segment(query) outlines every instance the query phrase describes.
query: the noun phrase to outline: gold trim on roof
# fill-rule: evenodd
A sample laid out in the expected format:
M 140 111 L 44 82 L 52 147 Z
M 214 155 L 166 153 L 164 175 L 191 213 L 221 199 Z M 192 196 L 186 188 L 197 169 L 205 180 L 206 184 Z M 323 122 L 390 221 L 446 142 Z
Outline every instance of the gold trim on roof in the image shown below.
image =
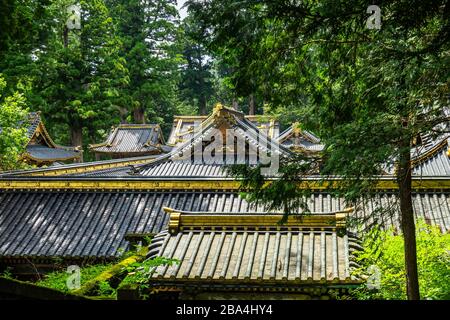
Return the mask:
M 446 146 L 448 146 L 447 155 L 450 156 L 450 146 L 447 141 L 448 139 L 446 138 L 437 144 L 432 148 L 423 154 L 413 158 L 411 161 L 411 167 L 413 168 L 418 165 L 419 165 L 424 162 L 431 158 L 435 155 L 443 148 Z
M 279 230 L 284 229 L 288 230 L 294 227 L 319 229 L 328 228 L 336 229 L 345 228 L 347 216 L 355 209 L 351 208 L 336 212 L 331 212 L 327 214 L 316 214 L 290 215 L 285 223 L 280 226 L 279 222 L 283 216 L 282 214 L 256 214 L 228 213 L 224 214 L 220 213 L 202 213 L 178 211 L 172 208 L 164 207 L 164 211 L 170 216 L 169 223 L 169 232 L 174 234 L 184 230 L 203 230 L 207 229 L 216 230 L 245 230 L 249 229 L 262 230 L 269 228 Z
M 31 189 L 44 190 L 58 190 L 62 189 L 85 190 L 238 190 L 240 187 L 240 182 L 235 180 L 140 180 L 112 180 L 90 180 L 71 180 L 69 176 L 56 180 L 0 180 L 0 189 L 9 190 Z M 446 190 L 450 189 L 450 179 L 424 179 L 414 179 L 412 185 L 414 190 Z M 299 182 L 298 187 L 302 189 L 320 190 L 324 190 L 333 185 L 337 186 L 341 180 L 332 180 L 322 183 L 316 180 Z M 398 183 L 393 179 L 391 180 L 379 180 L 374 187 L 375 190 L 394 190 L 398 189 Z
M 62 180 L 33 181 L 19 180 L 0 181 L 0 189 L 28 189 L 51 190 L 71 189 L 76 190 L 221 190 L 226 189 L 235 190 L 239 188 L 239 183 L 235 181 L 193 181 L 179 180 L 175 181 L 133 180 L 71 180 L 66 179 Z
M 154 161 L 157 158 L 148 156 L 144 159 L 140 158 L 135 160 L 128 160 L 124 161 L 110 162 L 98 164 L 93 164 L 85 163 L 71 167 L 66 167 L 60 168 L 56 167 L 51 169 L 43 169 L 35 172 L 25 171 L 22 173 L 18 172 L 17 176 L 45 177 L 51 177 L 63 175 L 73 174 L 84 173 L 102 170 L 124 167 L 132 165 L 144 164 L 150 161 Z
M 40 115 L 41 113 L 39 110 L 36 117 L 38 117 L 39 121 L 34 131 L 30 136 L 26 144 L 27 147 L 31 145 L 30 143 L 37 138 L 42 138 L 47 147 L 54 149 L 58 149 L 67 151 L 78 152 L 78 153 L 71 157 L 59 158 L 51 158 L 43 160 L 32 156 L 26 150 L 22 156 L 23 161 L 30 160 L 39 164 L 51 163 L 56 161 L 60 161 L 77 160 L 81 159 L 83 154 L 83 149 L 79 146 L 72 147 L 59 145 L 54 142 L 47 130 Z M 31 123 L 35 120 L 35 118 L 27 120 Z
M 304 279 L 298 278 L 287 281 L 286 279 L 273 279 L 269 278 L 259 279 L 251 279 L 247 278 L 237 279 L 207 279 L 209 285 L 226 285 L 225 291 L 234 292 L 246 292 L 250 294 L 253 292 L 271 292 L 275 293 L 286 292 L 293 293 L 300 292 L 311 293 L 320 292 L 313 286 L 321 286 L 319 290 L 323 290 L 323 285 L 326 284 L 330 288 L 326 290 L 345 289 L 340 286 L 351 285 L 360 285 L 363 280 L 353 279 L 349 277 L 344 279 L 338 279 L 329 281 L 320 279 L 312 279 L 308 278 Z M 152 278 L 148 281 L 152 284 L 152 291 L 182 291 L 184 285 L 189 284 L 200 284 L 204 285 L 205 279 L 199 278 Z M 280 287 L 265 287 L 271 285 Z M 238 287 L 229 287 L 233 285 L 238 285 Z M 242 286 L 243 283 L 247 286 Z M 312 287 L 305 287 L 309 285 Z

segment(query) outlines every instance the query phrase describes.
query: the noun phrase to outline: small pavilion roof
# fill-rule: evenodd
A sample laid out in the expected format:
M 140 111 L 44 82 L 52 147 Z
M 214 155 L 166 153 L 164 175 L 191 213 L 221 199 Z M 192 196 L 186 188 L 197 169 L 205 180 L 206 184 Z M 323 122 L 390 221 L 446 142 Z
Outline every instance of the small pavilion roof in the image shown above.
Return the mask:
M 130 155 L 143 155 L 158 154 L 170 151 L 171 148 L 164 145 L 165 143 L 160 126 L 157 124 L 120 124 L 119 126 L 113 127 L 106 141 L 100 144 L 89 145 L 89 148 L 96 153 Z
M 294 123 L 288 128 L 282 132 L 278 138 L 278 142 L 284 146 L 292 151 L 303 152 L 318 152 L 323 150 L 324 146 L 319 138 L 310 132 L 305 130 L 301 129 L 298 123 Z
M 56 161 L 67 161 L 80 159 L 82 155 L 82 151 L 80 147 L 67 147 L 56 144 L 50 136 L 43 122 L 39 112 L 33 112 L 28 115 L 29 128 L 27 132 L 28 142 L 26 147 L 26 151 L 23 156 L 23 158 L 30 162 L 38 164 L 51 164 Z
M 194 129 L 210 117 L 211 116 L 175 116 L 173 122 L 172 130 L 167 143 L 172 146 L 179 145 L 191 139 L 194 133 Z M 270 138 L 276 138 L 279 134 L 279 123 L 274 117 L 263 115 L 245 115 L 240 112 L 230 108 L 225 108 L 231 111 L 241 114 L 246 121 L 250 122 L 261 132 L 262 132 Z
M 136 165 L 136 171 L 132 174 L 143 176 L 171 176 L 194 177 L 226 177 L 225 165 L 239 163 L 257 164 L 262 158 L 257 156 L 263 152 L 266 154 L 273 153 L 277 153 L 280 157 L 291 155 L 291 152 L 283 146 L 278 144 L 275 138 L 269 136 L 251 121 L 244 114 L 233 109 L 218 105 L 210 116 L 202 121 L 200 125 L 196 126 L 188 136 L 185 136 L 183 142 L 176 145 L 171 152 L 145 164 L 140 165 Z M 211 135 L 220 131 L 223 141 L 223 157 L 219 159 L 214 159 L 215 162 L 208 162 L 202 156 L 196 157 L 199 150 L 205 150 L 202 143 L 211 141 Z M 242 149 L 238 146 L 231 149 L 225 143 L 228 138 L 224 130 L 230 130 L 236 138 L 243 143 Z
M 324 214 L 311 214 L 302 218 L 290 217 L 285 225 L 276 224 L 282 218 L 282 214 L 229 214 L 210 212 L 186 212 L 165 208 L 170 215 L 168 230 L 162 232 L 155 237 L 149 248 L 148 258 L 159 256 L 180 260 L 178 264 L 158 267 L 150 279 L 151 284 L 159 289 L 163 287 L 178 287 L 210 285 L 229 285 L 239 287 L 252 284 L 259 286 L 267 284 L 286 290 L 296 286 L 319 284 L 323 285 L 356 284 L 362 281 L 351 276 L 351 269 L 356 265 L 352 255 L 353 251 L 362 249 L 355 235 L 346 232 L 345 226 L 346 216 L 352 209 Z

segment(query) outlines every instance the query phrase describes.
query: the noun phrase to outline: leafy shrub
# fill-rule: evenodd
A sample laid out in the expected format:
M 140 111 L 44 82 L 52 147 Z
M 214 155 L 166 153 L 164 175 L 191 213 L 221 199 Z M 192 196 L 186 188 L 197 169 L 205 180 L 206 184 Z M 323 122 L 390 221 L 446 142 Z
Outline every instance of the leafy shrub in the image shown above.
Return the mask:
M 109 282 L 105 281 L 100 281 L 98 285 L 98 295 L 101 296 L 110 297 L 115 296 L 116 292 L 116 290 L 112 287 L 111 286 Z
M 156 272 L 158 266 L 169 266 L 180 263 L 180 261 L 176 259 L 171 259 L 163 257 L 154 257 L 156 258 L 146 260 L 142 262 L 138 262 L 131 264 L 126 268 L 127 276 L 120 285 L 123 286 L 128 286 L 132 285 L 136 286 L 142 299 L 148 298 L 147 292 L 149 288 L 148 282 L 150 277 Z
M 27 141 L 26 130 L 27 132 L 26 117 L 27 113 L 25 96 L 17 92 L 12 95 L 5 96 L 5 92 L 6 82 L 0 73 L 0 171 L 19 169 L 24 166 L 19 160 L 22 153 L 24 152 Z
M 358 299 L 406 299 L 406 283 L 403 236 L 394 234 L 392 229 L 387 231 L 373 230 L 364 238 L 364 251 L 357 252 L 357 260 L 361 267 L 355 271 L 356 275 L 367 277 L 367 269 L 373 265 L 379 268 L 380 274 L 380 288 L 376 290 L 369 290 L 366 285 L 352 291 L 352 295 Z M 438 227 L 427 225 L 423 220 L 419 220 L 416 225 L 417 253 L 420 293 L 422 299 L 443 300 L 450 299 L 450 234 L 442 234 Z

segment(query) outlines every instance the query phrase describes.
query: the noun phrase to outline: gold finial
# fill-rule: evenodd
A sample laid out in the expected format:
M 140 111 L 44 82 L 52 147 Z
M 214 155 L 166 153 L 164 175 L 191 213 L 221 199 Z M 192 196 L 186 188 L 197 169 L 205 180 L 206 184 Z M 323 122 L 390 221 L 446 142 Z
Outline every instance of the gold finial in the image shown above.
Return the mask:
M 162 208 L 165 213 L 169 214 L 175 212 L 176 212 L 176 210 L 172 208 L 168 207 L 163 206 L 165 207 Z
M 351 208 L 346 208 L 343 210 L 339 212 L 335 213 L 336 225 L 337 228 L 345 228 L 348 215 L 354 211 L 354 207 L 349 207 Z
M 171 208 L 166 208 L 166 207 L 162 209 L 164 209 L 166 213 L 169 213 L 170 215 L 168 227 L 170 233 L 172 234 L 176 234 L 180 230 L 180 226 L 181 220 L 180 222 L 181 216 L 181 212 L 169 211 L 166 210 Z
M 220 103 L 216 103 L 214 107 L 214 111 L 219 111 L 223 109 L 225 107 Z
M 447 141 L 447 156 L 450 157 L 450 138 L 448 138 Z
M 350 214 L 351 213 L 355 210 L 355 207 L 347 207 L 349 208 L 345 208 L 345 209 L 341 211 L 344 213 Z
M 301 134 L 302 130 L 299 122 L 295 122 L 291 125 L 293 126 L 293 131 L 295 135 L 297 135 Z

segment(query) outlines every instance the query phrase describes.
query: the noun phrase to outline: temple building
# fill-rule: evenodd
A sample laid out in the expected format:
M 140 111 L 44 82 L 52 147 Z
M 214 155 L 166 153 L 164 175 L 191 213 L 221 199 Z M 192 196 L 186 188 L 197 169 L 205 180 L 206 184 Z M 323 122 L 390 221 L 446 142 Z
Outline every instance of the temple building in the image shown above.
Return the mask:
M 329 299 L 331 294 L 337 294 L 360 283 L 360 279 L 351 276 L 351 270 L 357 265 L 352 253 L 362 248 L 353 234 L 346 232 L 346 218 L 348 211 L 309 215 L 301 220 L 291 216 L 284 225 L 276 225 L 281 218 L 280 214 L 257 213 L 251 214 L 237 213 L 177 211 L 170 208 L 163 208 L 170 215 L 168 231 L 164 231 L 156 235 L 148 253 L 149 258 L 160 256 L 180 260 L 179 264 L 158 267 L 148 283 L 157 295 L 175 294 L 184 299 Z
M 171 148 L 165 145 L 165 141 L 160 126 L 156 124 L 120 124 L 119 126 L 113 127 L 105 142 L 98 144 L 90 145 L 89 149 L 94 152 L 96 156 L 96 160 L 100 160 L 103 155 L 114 159 L 121 158 L 125 158 L 152 155 L 156 156 L 160 154 L 169 152 Z
M 130 240 L 152 236 L 153 241 L 149 248 L 149 257 L 161 255 L 178 259 L 182 263 L 158 271 L 148 282 L 159 292 L 186 298 L 214 298 L 249 297 L 247 293 L 282 298 L 330 298 L 335 290 L 346 290 L 362 281 L 352 276 L 354 250 L 359 249 L 358 232 L 374 224 L 399 228 L 400 222 L 397 194 L 398 186 L 389 164 L 377 184 L 375 197 L 351 204 L 331 194 L 321 182 L 324 178 L 318 174 L 306 177 L 300 187 L 310 190 L 310 196 L 304 198 L 309 214 L 300 220 L 294 219 L 283 225 L 277 225 L 282 212 L 270 212 L 260 204 L 249 203 L 240 193 L 240 181 L 226 175 L 225 165 L 237 160 L 250 164 L 259 163 L 264 159 L 260 155 L 268 151 L 280 157 L 289 157 L 302 150 L 320 151 L 323 146 L 313 134 L 292 127 L 280 135 L 278 123 L 274 120 L 246 116 L 239 111 L 218 105 L 208 117 L 176 117 L 167 143 L 173 149 L 157 156 L 153 154 L 130 158 L 99 161 L 0 174 L 0 268 L 12 267 L 14 272 L 26 275 L 51 270 L 56 258 L 66 264 L 82 264 L 117 260 L 124 250 L 130 249 Z M 415 152 L 412 189 L 415 216 L 437 226 L 444 232 L 450 232 L 450 169 L 449 140 L 443 137 Z M 228 137 L 244 143 L 226 144 Z M 328 177 L 329 182 L 337 181 L 340 177 Z M 305 213 L 304 207 L 291 214 Z M 380 216 L 380 208 L 390 211 Z M 361 221 L 356 228 L 350 221 Z
M 57 145 L 52 139 L 46 129 L 39 112 L 34 112 L 29 114 L 28 119 L 29 124 L 27 134 L 28 141 L 25 153 L 21 156 L 25 162 L 39 166 L 48 166 L 60 162 L 82 162 L 82 157 L 83 153 L 80 146 L 76 147 L 68 147 Z
M 289 149 L 294 152 L 313 153 L 317 153 L 323 150 L 324 145 L 320 143 L 320 139 L 309 131 L 302 130 L 299 123 L 293 123 L 291 126 L 281 133 L 278 137 L 278 142 Z
M 208 119 L 208 116 L 175 116 L 173 122 L 172 130 L 169 137 L 167 144 L 171 146 L 177 146 L 191 139 L 195 133 L 195 128 L 203 124 L 206 119 Z M 279 134 L 279 124 L 277 120 L 268 116 L 256 115 L 243 115 L 242 115 L 246 122 L 251 124 L 256 131 L 262 132 L 271 139 L 277 138 Z M 231 113 L 235 109 L 229 109 Z

